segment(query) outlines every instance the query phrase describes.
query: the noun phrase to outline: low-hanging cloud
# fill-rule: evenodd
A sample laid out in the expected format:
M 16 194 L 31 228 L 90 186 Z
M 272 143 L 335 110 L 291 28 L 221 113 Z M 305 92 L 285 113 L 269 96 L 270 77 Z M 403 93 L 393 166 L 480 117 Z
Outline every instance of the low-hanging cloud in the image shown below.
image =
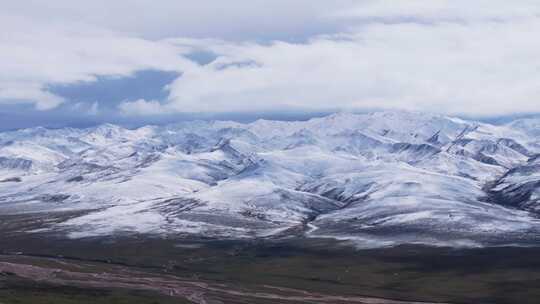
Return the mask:
M 164 107 L 156 100 L 151 100 L 139 99 L 134 101 L 125 101 L 121 103 L 118 107 L 122 114 L 128 116 L 136 116 L 157 115 L 166 114 L 168 113 Z

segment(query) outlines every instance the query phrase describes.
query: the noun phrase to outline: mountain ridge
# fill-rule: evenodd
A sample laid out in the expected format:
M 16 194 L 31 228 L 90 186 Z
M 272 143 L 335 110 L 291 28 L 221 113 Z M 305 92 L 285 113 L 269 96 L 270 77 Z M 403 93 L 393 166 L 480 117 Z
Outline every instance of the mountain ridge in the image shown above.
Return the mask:
M 502 126 L 433 114 L 401 111 L 383 111 L 362 114 L 338 113 L 305 121 L 288 122 L 261 120 L 246 124 L 229 121 L 198 121 L 128 129 L 110 124 L 84 129 L 58 129 L 34 128 L 0 133 L 0 214 L 44 213 L 80 210 L 89 211 L 83 215 L 52 224 L 40 230 L 58 233 L 74 238 L 132 233 L 182 237 L 187 236 L 242 239 L 276 236 L 288 231 L 302 237 L 327 237 L 350 240 L 359 246 L 386 246 L 404 243 L 416 243 L 457 246 L 474 246 L 535 243 L 540 239 L 540 221 L 535 217 L 540 211 L 540 169 L 534 160 L 540 153 L 540 138 L 536 132 L 537 123 L 529 118 L 525 124 L 520 119 Z

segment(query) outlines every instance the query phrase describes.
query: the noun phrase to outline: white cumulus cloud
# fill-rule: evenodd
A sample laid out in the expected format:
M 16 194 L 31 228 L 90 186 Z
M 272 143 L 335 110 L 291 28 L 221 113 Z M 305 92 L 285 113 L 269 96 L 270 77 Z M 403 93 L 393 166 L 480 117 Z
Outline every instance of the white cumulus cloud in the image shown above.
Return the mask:
M 328 109 L 399 108 L 440 112 L 486 115 L 537 111 L 540 100 L 540 41 L 536 37 L 540 30 L 540 18 L 531 18 L 512 22 L 446 23 L 431 25 L 414 23 L 372 24 L 346 34 L 318 37 L 304 44 L 277 42 L 269 44 L 242 43 L 208 45 L 209 49 L 222 56 L 209 65 L 188 71 L 169 86 L 170 93 L 169 107 L 185 112 L 210 111 L 260 111 L 281 109 Z
M 137 116 L 154 115 L 167 114 L 167 110 L 157 101 L 153 100 L 148 101 L 143 99 L 139 99 L 134 101 L 124 101 L 118 106 L 121 113 L 127 116 Z
M 98 75 L 119 76 L 127 76 L 139 70 L 152 69 L 170 71 L 188 70 L 196 65 L 180 55 L 185 50 L 162 41 L 152 41 L 118 34 L 107 30 L 75 24 L 60 26 L 41 24 L 19 17 L 3 18 L 0 24 L 9 23 L 9 31 L 0 31 L 0 91 L 0 103 L 34 103 L 38 109 L 52 109 L 66 100 L 47 92 L 48 84 L 70 84 L 82 81 L 94 81 Z

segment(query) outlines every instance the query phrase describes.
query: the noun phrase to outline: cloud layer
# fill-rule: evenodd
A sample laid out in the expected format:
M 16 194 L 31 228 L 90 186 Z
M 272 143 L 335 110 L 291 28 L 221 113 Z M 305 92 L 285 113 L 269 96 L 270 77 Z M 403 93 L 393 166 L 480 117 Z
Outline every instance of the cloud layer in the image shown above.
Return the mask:
M 540 100 L 540 39 L 540 2 L 523 0 L 518 3 L 498 0 L 462 1 L 383 0 L 363 1 L 294 1 L 274 1 L 270 6 L 254 1 L 209 2 L 165 1 L 158 7 L 148 1 L 121 1 L 114 4 L 97 3 L 82 5 L 60 0 L 44 7 L 39 1 L 21 1 L 8 5 L 0 14 L 0 24 L 13 30 L 0 32 L 0 104 L 33 103 L 38 110 L 50 110 L 63 103 L 77 103 L 53 94 L 46 89 L 49 84 L 71 84 L 83 81 L 95 81 L 98 76 L 124 77 L 142 70 L 177 71 L 180 76 L 165 87 L 168 97 L 163 100 L 127 99 L 114 105 L 118 114 L 131 117 L 177 113 L 205 113 L 228 112 L 358 110 L 369 108 L 395 108 L 470 115 L 500 115 L 538 111 Z M 215 53 L 215 59 L 209 63 L 197 63 L 188 55 L 194 52 Z M 103 102 L 88 106 L 92 115 L 99 115 Z M 60 22 L 44 22 L 52 16 Z M 107 14 L 99 10 L 104 7 L 110 8 Z

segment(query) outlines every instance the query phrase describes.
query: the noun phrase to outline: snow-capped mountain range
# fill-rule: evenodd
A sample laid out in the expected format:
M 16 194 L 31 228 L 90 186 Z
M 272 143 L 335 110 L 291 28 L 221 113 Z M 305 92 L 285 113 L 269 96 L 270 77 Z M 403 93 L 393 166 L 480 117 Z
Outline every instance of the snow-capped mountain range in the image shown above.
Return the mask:
M 164 126 L 148 126 L 132 130 L 113 125 L 104 125 L 87 129 L 54 129 L 36 128 L 0 133 L 0 214 L 36 213 L 45 217 L 55 212 L 78 211 L 60 222 L 55 222 L 43 229 L 66 234 L 73 238 L 133 233 L 180 237 L 253 238 L 299 236 L 344 239 L 365 247 L 412 243 L 466 246 L 522 244 L 540 243 L 540 135 L 540 119 L 521 119 L 505 125 L 494 125 L 445 116 L 403 111 L 385 111 L 366 114 L 341 113 L 306 121 L 290 122 L 261 120 L 247 124 L 224 121 L 193 121 Z

